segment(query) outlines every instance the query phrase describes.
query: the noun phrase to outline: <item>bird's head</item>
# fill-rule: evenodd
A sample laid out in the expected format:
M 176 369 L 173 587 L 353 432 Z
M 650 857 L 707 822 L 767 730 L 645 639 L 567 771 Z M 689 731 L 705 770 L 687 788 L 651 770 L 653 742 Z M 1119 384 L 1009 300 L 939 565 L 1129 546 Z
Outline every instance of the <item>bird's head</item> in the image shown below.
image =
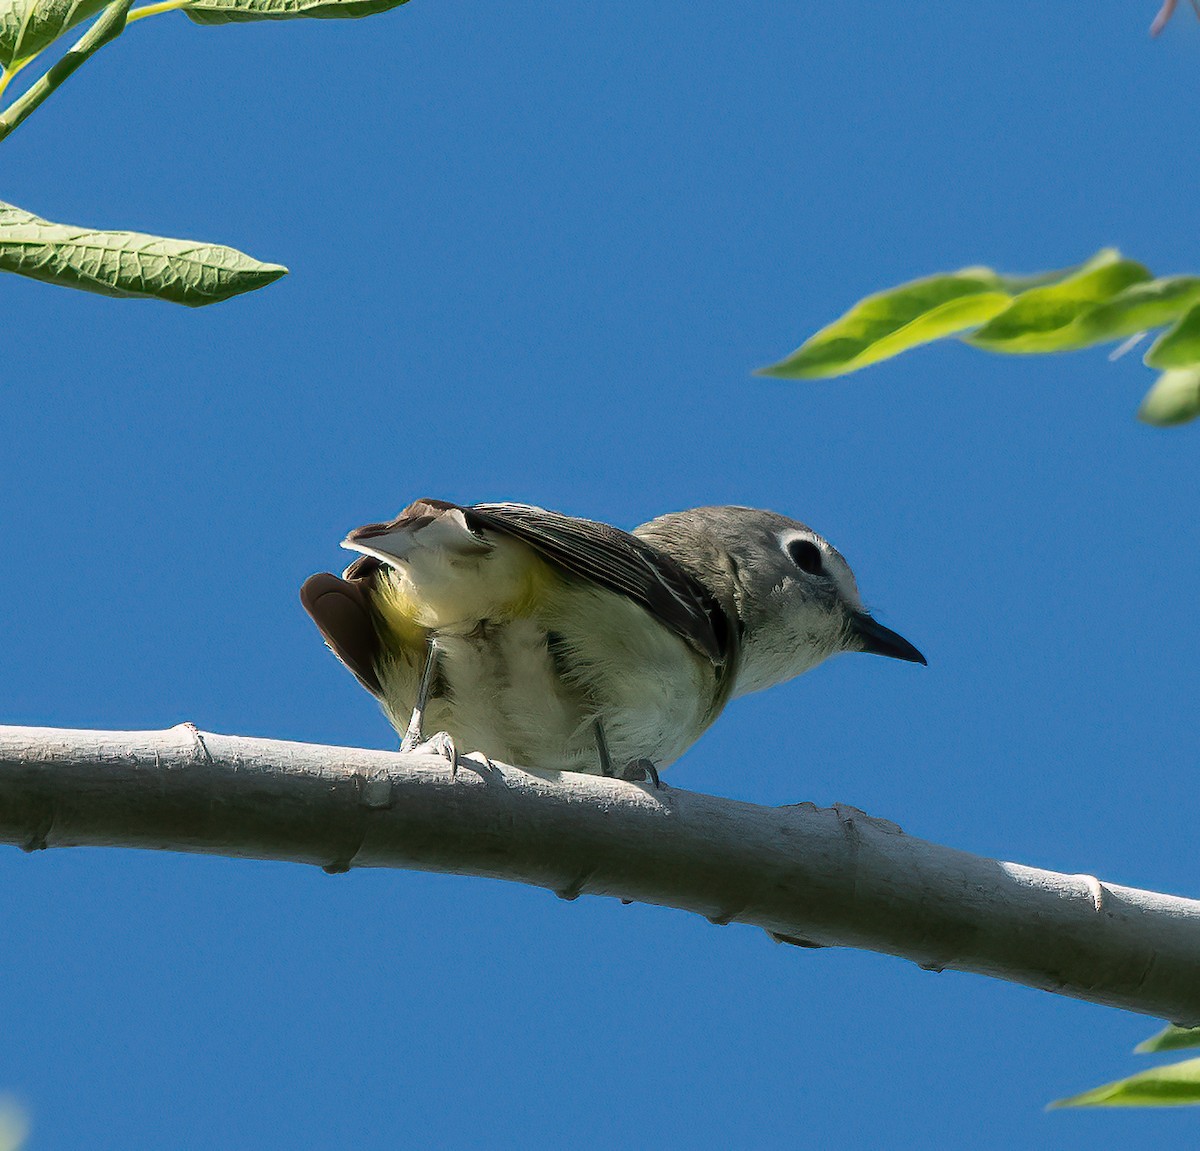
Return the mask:
M 726 570 L 718 573 L 708 562 L 700 574 L 708 583 L 723 585 L 723 600 L 732 600 L 741 633 L 741 654 L 734 691 L 740 695 L 790 680 L 838 652 L 867 652 L 924 664 L 926 660 L 912 644 L 874 619 L 864 607 L 851 569 L 837 549 L 806 525 L 769 511 L 737 507 L 712 507 L 664 517 L 646 527 L 667 527 L 662 540 L 679 560 L 683 551 L 720 559 Z M 705 537 L 704 546 L 680 548 L 684 534 Z

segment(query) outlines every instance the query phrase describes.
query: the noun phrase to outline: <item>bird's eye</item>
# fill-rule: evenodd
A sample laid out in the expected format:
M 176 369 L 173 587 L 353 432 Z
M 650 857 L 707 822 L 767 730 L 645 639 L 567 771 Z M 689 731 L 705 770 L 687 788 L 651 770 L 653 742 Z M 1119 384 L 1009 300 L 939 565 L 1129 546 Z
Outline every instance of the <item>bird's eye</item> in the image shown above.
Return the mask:
M 822 573 L 822 554 L 818 546 L 810 540 L 801 538 L 791 540 L 787 545 L 787 550 L 790 557 L 799 568 L 809 574 L 815 575 Z

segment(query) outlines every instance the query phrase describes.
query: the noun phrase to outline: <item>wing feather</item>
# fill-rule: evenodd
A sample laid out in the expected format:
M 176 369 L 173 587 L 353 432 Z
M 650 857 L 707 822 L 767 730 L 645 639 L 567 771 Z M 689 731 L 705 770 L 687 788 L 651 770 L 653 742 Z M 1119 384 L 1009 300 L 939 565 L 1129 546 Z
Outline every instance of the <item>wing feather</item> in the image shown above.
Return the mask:
M 568 516 L 529 505 L 510 503 L 465 505 L 468 526 L 503 532 L 523 541 L 548 561 L 567 572 L 628 597 L 716 665 L 725 662 L 729 654 L 729 621 L 713 595 L 666 553 L 628 533 L 604 523 Z

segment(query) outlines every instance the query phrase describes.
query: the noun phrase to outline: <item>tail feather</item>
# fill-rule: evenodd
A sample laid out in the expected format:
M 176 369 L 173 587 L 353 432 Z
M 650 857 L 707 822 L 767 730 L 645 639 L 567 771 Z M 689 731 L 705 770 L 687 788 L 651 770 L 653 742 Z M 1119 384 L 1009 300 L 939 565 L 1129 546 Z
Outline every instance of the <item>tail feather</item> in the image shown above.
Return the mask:
M 319 573 L 307 578 L 300 591 L 301 603 L 317 625 L 329 647 L 367 689 L 378 697 L 382 695 L 382 688 L 376 668 L 381 644 L 369 607 L 368 578 L 363 577 L 344 579 L 329 573 Z

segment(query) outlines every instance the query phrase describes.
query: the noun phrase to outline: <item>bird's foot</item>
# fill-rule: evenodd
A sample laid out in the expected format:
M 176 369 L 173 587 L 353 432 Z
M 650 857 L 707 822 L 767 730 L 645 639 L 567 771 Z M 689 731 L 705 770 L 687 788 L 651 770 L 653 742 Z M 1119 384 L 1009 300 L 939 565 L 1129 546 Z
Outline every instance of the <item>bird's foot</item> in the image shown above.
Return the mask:
M 647 780 L 651 781 L 656 789 L 661 789 L 662 785 L 657 769 L 651 760 L 643 758 L 631 761 L 620 775 L 623 780 L 631 782 L 643 782 Z
M 425 739 L 410 740 L 407 734 L 400 747 L 400 752 L 428 752 L 446 759 L 450 766 L 452 779 L 456 777 L 459 765 L 459 754 L 453 737 L 445 731 L 440 731 Z

